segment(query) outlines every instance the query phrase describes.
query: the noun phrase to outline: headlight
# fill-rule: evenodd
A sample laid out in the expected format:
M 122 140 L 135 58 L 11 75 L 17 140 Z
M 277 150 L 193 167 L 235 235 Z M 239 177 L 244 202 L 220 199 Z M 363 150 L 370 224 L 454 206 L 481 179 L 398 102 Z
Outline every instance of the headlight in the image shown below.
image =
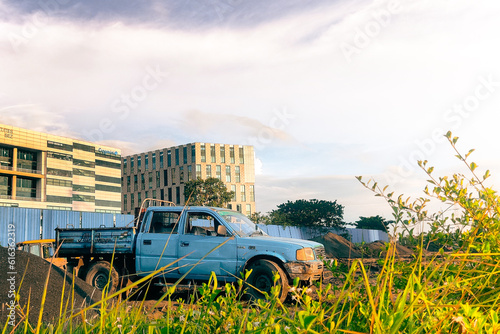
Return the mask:
M 306 261 L 313 260 L 315 259 L 313 250 L 311 249 L 313 248 L 304 248 L 296 251 L 296 257 L 298 261 Z

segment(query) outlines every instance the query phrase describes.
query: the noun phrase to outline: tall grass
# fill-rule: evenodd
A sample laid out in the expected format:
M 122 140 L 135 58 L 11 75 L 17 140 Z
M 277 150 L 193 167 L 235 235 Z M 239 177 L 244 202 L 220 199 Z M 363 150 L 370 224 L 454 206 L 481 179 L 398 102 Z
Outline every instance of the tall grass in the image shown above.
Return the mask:
M 300 287 L 296 281 L 290 290 L 290 300 L 282 304 L 279 299 L 279 286 L 275 286 L 267 298 L 253 302 L 242 300 L 243 279 L 236 284 L 220 284 L 214 275 L 187 300 L 175 300 L 174 288 L 169 289 L 154 306 L 142 300 L 136 301 L 118 298 L 126 291 L 148 283 L 148 280 L 166 268 L 159 268 L 156 272 L 113 294 L 104 293 L 103 300 L 79 312 L 65 308 L 58 323 L 33 327 L 23 320 L 13 329 L 12 333 L 500 333 L 499 311 L 500 307 L 500 202 L 496 192 L 484 185 L 488 172 L 481 178 L 476 177 L 476 164 L 466 162 L 468 155 L 457 155 L 466 164 L 473 176 L 468 178 L 462 175 L 438 178 L 432 177 L 432 168 L 426 167 L 426 162 L 419 163 L 429 175 L 434 188 L 425 192 L 443 201 L 459 206 L 463 212 L 446 220 L 442 214 L 430 215 L 424 210 L 428 199 L 404 200 L 401 196 L 396 199 L 375 183 L 362 183 L 385 199 L 393 209 L 396 222 L 401 225 L 406 234 L 399 235 L 399 239 L 406 238 L 416 251 L 410 259 L 400 259 L 394 240 L 386 245 L 385 257 L 380 260 L 379 270 L 373 271 L 360 260 L 354 261 L 347 267 L 336 262 L 325 262 L 326 267 L 335 274 L 343 276 L 343 285 L 320 284 L 312 288 Z M 411 234 L 411 225 L 422 221 L 430 221 L 430 233 L 418 236 Z M 442 248 L 438 253 L 426 253 L 428 242 L 440 241 Z M 100 309 L 100 317 L 89 319 L 90 309 Z M 461 228 L 461 234 L 450 230 L 450 222 Z M 448 133 L 447 137 L 454 148 L 457 140 Z M 3 334 L 11 331 L 5 324 Z
M 295 284 L 291 289 L 291 301 L 284 304 L 279 301 L 278 286 L 273 289 L 268 299 L 251 302 L 241 300 L 242 283 L 219 286 L 215 275 L 207 284 L 203 284 L 197 291 L 197 297 L 186 301 L 173 300 L 173 291 L 166 292 L 164 301 L 157 305 L 147 306 L 144 300 L 135 301 L 117 298 L 129 287 L 110 295 L 105 294 L 102 301 L 81 311 L 66 310 L 56 324 L 44 324 L 35 328 L 27 324 L 27 319 L 15 329 L 13 333 L 451 333 L 500 333 L 500 326 L 498 316 L 500 294 L 496 285 L 500 269 L 489 260 L 498 258 L 499 254 L 474 253 L 449 254 L 443 257 L 438 254 L 426 259 L 422 252 L 418 253 L 410 263 L 399 262 L 395 246 L 390 243 L 381 271 L 375 275 L 367 270 L 361 260 L 356 260 L 345 274 L 344 284 L 340 287 L 320 285 L 310 291 Z M 100 316 L 95 319 L 88 316 L 90 309 L 100 309 Z M 150 277 L 135 283 L 144 284 Z

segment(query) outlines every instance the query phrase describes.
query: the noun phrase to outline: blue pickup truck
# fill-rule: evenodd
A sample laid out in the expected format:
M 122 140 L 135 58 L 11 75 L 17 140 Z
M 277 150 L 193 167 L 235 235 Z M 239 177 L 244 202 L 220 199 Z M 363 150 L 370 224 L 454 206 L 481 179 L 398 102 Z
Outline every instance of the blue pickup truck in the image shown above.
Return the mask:
M 273 273 L 277 273 L 281 276 L 277 283 L 281 285 L 280 300 L 286 299 L 291 282 L 296 279 L 309 284 L 322 278 L 323 270 L 323 262 L 321 258 L 325 253 L 323 245 L 316 242 L 297 239 L 270 237 L 244 215 L 228 209 L 208 207 L 150 206 L 144 212 L 141 219 L 133 227 L 113 228 L 56 228 L 56 243 L 59 248 L 58 256 L 67 258 L 69 268 L 79 265 L 78 275 L 97 288 L 103 289 L 111 275 L 109 291 L 115 291 L 120 285 L 123 277 L 139 277 L 144 276 L 168 264 L 174 263 L 155 278 L 155 283 L 159 285 L 175 281 L 185 275 L 184 281 L 193 282 L 207 281 L 213 271 L 219 280 L 233 282 L 241 278 L 241 273 L 251 269 L 251 273 L 247 279 L 249 295 L 255 298 L 263 298 L 262 292 L 269 292 L 273 284 Z M 110 263 L 114 255 L 112 267 Z

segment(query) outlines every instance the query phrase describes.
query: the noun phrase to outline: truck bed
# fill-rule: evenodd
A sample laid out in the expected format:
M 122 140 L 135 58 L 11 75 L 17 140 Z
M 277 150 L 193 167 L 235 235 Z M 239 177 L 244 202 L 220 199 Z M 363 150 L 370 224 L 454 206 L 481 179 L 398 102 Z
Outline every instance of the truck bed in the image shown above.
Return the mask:
M 135 227 L 113 227 L 111 228 L 56 228 L 56 246 L 59 247 L 58 257 L 66 257 L 88 255 L 111 254 L 132 254 L 134 250 Z

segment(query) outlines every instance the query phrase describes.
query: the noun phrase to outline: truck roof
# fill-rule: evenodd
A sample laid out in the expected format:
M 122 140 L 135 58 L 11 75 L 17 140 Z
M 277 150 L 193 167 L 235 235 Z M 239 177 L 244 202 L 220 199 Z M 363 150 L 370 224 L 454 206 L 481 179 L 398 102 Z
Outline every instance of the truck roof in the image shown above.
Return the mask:
M 180 211 L 185 210 L 187 211 L 195 209 L 198 210 L 206 210 L 217 211 L 221 210 L 226 211 L 239 212 L 234 210 L 226 208 L 217 207 L 201 206 L 151 206 L 147 208 L 149 210 L 153 209 L 157 211 Z

